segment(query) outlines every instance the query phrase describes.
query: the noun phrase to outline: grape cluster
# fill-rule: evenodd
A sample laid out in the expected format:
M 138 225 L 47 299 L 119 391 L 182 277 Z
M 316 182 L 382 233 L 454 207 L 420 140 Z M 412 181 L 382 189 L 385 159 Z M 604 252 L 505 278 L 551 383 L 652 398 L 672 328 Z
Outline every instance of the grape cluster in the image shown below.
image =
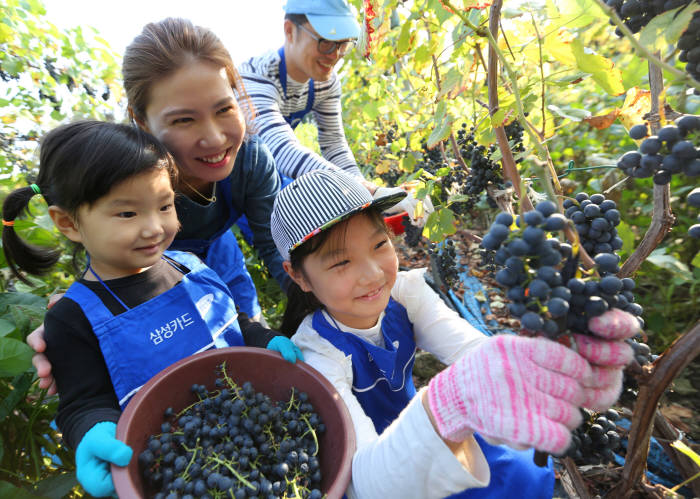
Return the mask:
M 630 151 L 624 154 L 618 161 L 617 166 L 629 176 L 637 178 L 644 178 L 653 177 L 653 182 L 658 185 L 665 185 L 669 183 L 673 174 L 683 173 L 691 178 L 700 175 L 700 156 L 696 147 L 696 138 L 700 129 L 700 116 L 692 116 L 688 115 L 680 118 L 672 125 L 668 125 L 660 129 L 656 136 L 648 136 L 647 126 L 643 124 L 633 126 L 629 132 L 630 137 L 636 140 L 644 139 L 641 144 L 638 151 Z
M 515 120 L 504 126 L 504 129 L 513 154 L 514 156 L 525 151 L 523 140 L 524 130 L 519 121 Z M 522 158 L 518 158 L 514 161 L 518 163 L 522 162 Z
M 447 239 L 441 248 L 432 242 L 428 250 L 431 260 L 435 261 L 435 267 L 442 282 L 450 289 L 459 282 L 459 272 L 456 260 L 456 248 L 453 240 Z
M 621 447 L 621 438 L 616 426 L 615 421 L 619 420 L 619 414 L 614 409 L 610 409 L 603 413 L 596 413 L 587 409 L 581 409 L 584 421 L 572 434 L 572 442 L 566 454 L 574 460 L 577 465 L 595 465 L 614 461 L 614 452 Z
M 194 384 L 191 389 L 196 398 L 195 402 L 177 414 L 170 408 L 166 409 L 160 433 L 149 437 L 146 448 L 139 455 L 138 460 L 143 477 L 158 499 L 181 497 L 203 498 L 224 497 L 238 499 L 248 497 L 299 497 L 319 499 L 323 496 L 320 490 L 321 476 L 317 435 L 325 431 L 325 427 L 309 401 L 306 393 L 292 389 L 289 401 L 275 402 L 262 392 L 256 392 L 249 381 L 239 386 L 227 375 L 225 365 L 221 365 L 216 383 L 217 389 L 209 392 L 205 386 Z
M 508 307 L 511 314 L 520 318 L 521 325 L 529 334 L 542 335 L 554 339 L 569 331 L 588 334 L 587 324 L 591 318 L 602 314 L 612 307 L 619 308 L 638 316 L 643 312 L 642 307 L 634 302 L 634 281 L 629 278 L 619 279 L 614 274 L 619 271 L 619 256 L 613 253 L 599 253 L 594 258 L 600 277 L 593 276 L 582 278 L 577 259 L 570 244 L 560 241 L 558 237 L 547 237 L 548 233 L 561 231 L 567 223 L 566 217 L 558 212 L 556 204 L 550 201 L 539 202 L 534 210 L 525 213 L 516 219 L 516 228 L 512 229 L 513 217 L 507 213 L 499 214 L 480 244 L 487 250 L 495 250 L 495 263 L 505 266 L 495 274 L 497 283 L 508 288 L 507 296 L 511 301 Z
M 464 122 L 461 128 L 457 133 L 457 143 L 459 147 L 460 154 L 470 170 L 459 186 L 458 194 L 468 195 L 470 199 L 463 204 L 462 211 L 469 212 L 479 200 L 482 193 L 491 185 L 501 188 L 504 186 L 500 163 L 492 160 L 491 156 L 497 147 L 494 143 L 488 147 L 477 143 L 474 136 L 474 126 L 467 130 L 467 126 Z M 514 126 L 512 130 L 513 138 L 517 138 L 517 131 Z M 489 204 L 495 208 L 495 202 L 489 197 Z
M 680 62 L 685 62 L 687 63 L 685 68 L 689 75 L 697 81 L 700 81 L 700 13 L 695 12 L 686 30 L 679 39 L 677 44 L 677 48 L 680 52 L 678 57 Z M 694 92 L 697 96 L 698 92 L 696 88 Z
M 423 228 L 413 225 L 410 221 L 409 217 L 407 215 L 402 218 L 402 224 L 404 228 L 404 239 L 406 243 L 409 247 L 417 247 L 422 238 L 422 234 Z
M 611 253 L 622 248 L 624 242 L 618 235 L 616 228 L 622 219 L 620 213 L 616 208 L 616 203 L 612 200 L 606 199 L 603 194 L 597 193 L 589 196 L 584 191 L 576 194 L 574 199 L 565 199 L 563 205 L 565 216 L 573 222 L 578 233 L 582 246 L 591 257 L 603 253 Z
M 693 207 L 700 207 L 700 186 L 691 191 L 688 195 L 686 199 L 688 204 Z M 693 225 L 689 228 L 688 233 L 691 237 L 700 239 L 700 214 L 697 218 L 697 223 Z
M 630 30 L 633 33 L 637 33 L 655 17 L 667 11 L 690 4 L 690 0 L 607 0 L 606 4 L 614 9 L 620 18 Z M 617 36 L 622 37 L 624 33 L 617 27 L 615 32 Z

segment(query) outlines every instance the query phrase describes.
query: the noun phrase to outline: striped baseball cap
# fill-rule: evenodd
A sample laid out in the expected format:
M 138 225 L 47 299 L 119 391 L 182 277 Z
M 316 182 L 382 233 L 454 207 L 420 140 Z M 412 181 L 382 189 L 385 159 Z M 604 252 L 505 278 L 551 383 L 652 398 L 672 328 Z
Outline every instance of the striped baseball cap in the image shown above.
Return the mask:
M 290 252 L 315 235 L 361 211 L 374 206 L 383 211 L 396 204 L 406 196 L 405 191 L 395 192 L 374 199 L 370 193 L 355 177 L 340 171 L 330 170 L 314 170 L 299 177 L 279 192 L 275 200 L 271 217 L 271 231 L 276 246 L 283 259 L 289 260 Z

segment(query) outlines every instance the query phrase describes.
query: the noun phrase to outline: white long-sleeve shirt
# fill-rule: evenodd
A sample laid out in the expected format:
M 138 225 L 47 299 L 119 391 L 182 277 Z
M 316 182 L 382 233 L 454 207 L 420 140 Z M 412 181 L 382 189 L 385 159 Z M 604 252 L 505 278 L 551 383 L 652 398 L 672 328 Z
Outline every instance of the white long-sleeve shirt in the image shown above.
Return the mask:
M 260 56 L 252 58 L 240 65 L 239 70 L 247 93 L 251 99 L 256 111 L 255 126 L 257 133 L 273 154 L 279 172 L 288 177 L 295 178 L 309 171 L 317 169 L 339 169 L 356 176 L 362 176 L 346 139 L 343 127 L 341 112 L 341 86 L 338 76 L 334 71 L 329 81 L 314 82 L 314 101 L 311 109 L 318 125 L 318 140 L 322 156 L 301 145 L 292 128 L 285 120 L 285 116 L 306 109 L 309 92 L 308 81 L 303 83 L 297 82 L 287 75 L 286 82 L 286 94 L 280 79 L 280 57 L 277 51 L 271 51 Z
M 334 386 L 348 407 L 356 434 L 357 448 L 352 465 L 352 481 L 347 492 L 349 497 L 363 499 L 414 498 L 442 498 L 469 488 L 487 486 L 490 479 L 489 467 L 479 446 L 473 439 L 467 442 L 467 451 L 471 455 L 472 473 L 466 470 L 436 432 L 421 402 L 420 393 L 412 400 L 395 421 L 378 437 L 371 419 L 367 416 L 352 391 L 352 359 L 319 335 L 312 327 L 312 315 L 308 315 L 291 339 L 302 351 L 305 361 L 324 375 Z M 391 296 L 406 308 L 409 319 L 414 326 L 415 339 L 418 347 L 433 354 L 444 363 L 450 364 L 487 338 L 444 304 L 442 300 L 424 281 L 424 268 L 399 273 Z M 375 328 L 360 330 L 335 322 L 341 330 L 357 335 L 377 346 L 384 346 L 381 330 L 382 313 Z

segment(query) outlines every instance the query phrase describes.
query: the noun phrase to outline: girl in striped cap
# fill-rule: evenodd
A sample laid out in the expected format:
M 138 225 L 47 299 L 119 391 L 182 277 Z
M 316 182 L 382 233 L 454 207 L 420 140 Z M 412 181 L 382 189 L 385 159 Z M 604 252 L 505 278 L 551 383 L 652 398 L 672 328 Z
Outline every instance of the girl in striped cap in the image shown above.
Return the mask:
M 425 281 L 423 268 L 399 273 L 397 257 L 381 213 L 402 198 L 401 192 L 373 198 L 357 180 L 342 172 L 314 171 L 297 178 L 276 197 L 271 220 L 272 234 L 293 283 L 282 329 L 302 351 L 306 361 L 330 379 L 349 408 L 358 440 L 348 497 L 371 498 L 511 497 L 544 498 L 553 495 L 554 477 L 551 462 L 541 469 L 533 464 L 533 449 L 562 454 L 571 442 L 570 432 L 581 423 L 579 407 L 606 408 L 616 400 L 621 388 L 621 370 L 633 354 L 622 339 L 634 335 L 638 326 L 636 319 L 619 310 L 598 318 L 597 330 L 611 339 L 593 339 L 595 348 L 578 353 L 550 340 L 506 335 L 486 337 L 446 306 Z M 417 347 L 430 352 L 449 366 L 417 393 L 412 380 L 412 369 Z

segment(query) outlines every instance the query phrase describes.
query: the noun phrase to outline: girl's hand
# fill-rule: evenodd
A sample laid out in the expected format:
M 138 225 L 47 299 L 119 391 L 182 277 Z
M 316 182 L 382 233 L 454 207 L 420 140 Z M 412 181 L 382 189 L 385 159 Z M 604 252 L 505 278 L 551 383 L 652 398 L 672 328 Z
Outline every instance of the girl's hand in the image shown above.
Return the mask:
M 618 400 L 622 387 L 623 369 L 633 358 L 633 350 L 624 340 L 635 336 L 640 328 L 638 320 L 632 315 L 619 309 L 613 308 L 603 314 L 591 319 L 588 324 L 588 329 L 597 336 L 579 335 L 574 335 L 578 352 L 591 363 L 594 375 L 585 387 L 585 395 L 584 406 L 597 411 L 605 411 Z
M 591 382 L 592 371 L 587 361 L 571 349 L 547 339 L 521 337 L 513 335 L 500 335 L 488 339 L 432 379 L 428 388 L 429 407 L 437 425 L 438 433 L 447 440 L 462 441 L 474 432 L 479 432 L 483 437 L 517 447 L 530 447 L 556 454 L 564 452 L 570 444 L 571 432 L 582 422 L 579 407 L 585 400 L 585 384 Z
M 301 351 L 290 339 L 284 336 L 274 336 L 268 343 L 266 348 L 280 353 L 285 360 L 291 363 L 295 363 L 298 360 L 303 361 L 304 359 Z
M 51 374 L 51 365 L 48 359 L 43 353 L 46 348 L 46 344 L 44 340 L 44 326 L 42 324 L 26 337 L 26 342 L 36 353 L 32 358 L 32 363 L 35 368 L 40 379 L 39 386 L 42 389 L 47 389 L 47 394 L 52 395 L 57 393 L 57 388 L 55 380 Z M 59 293 L 49 297 L 47 308 L 48 310 L 65 294 Z
M 121 466 L 127 466 L 132 456 L 133 452 L 130 447 L 116 438 L 116 424 L 112 422 L 100 422 L 95 425 L 84 435 L 77 448 L 75 456 L 78 480 L 86 491 L 94 497 L 107 497 L 115 494 L 110 467 L 111 463 Z

